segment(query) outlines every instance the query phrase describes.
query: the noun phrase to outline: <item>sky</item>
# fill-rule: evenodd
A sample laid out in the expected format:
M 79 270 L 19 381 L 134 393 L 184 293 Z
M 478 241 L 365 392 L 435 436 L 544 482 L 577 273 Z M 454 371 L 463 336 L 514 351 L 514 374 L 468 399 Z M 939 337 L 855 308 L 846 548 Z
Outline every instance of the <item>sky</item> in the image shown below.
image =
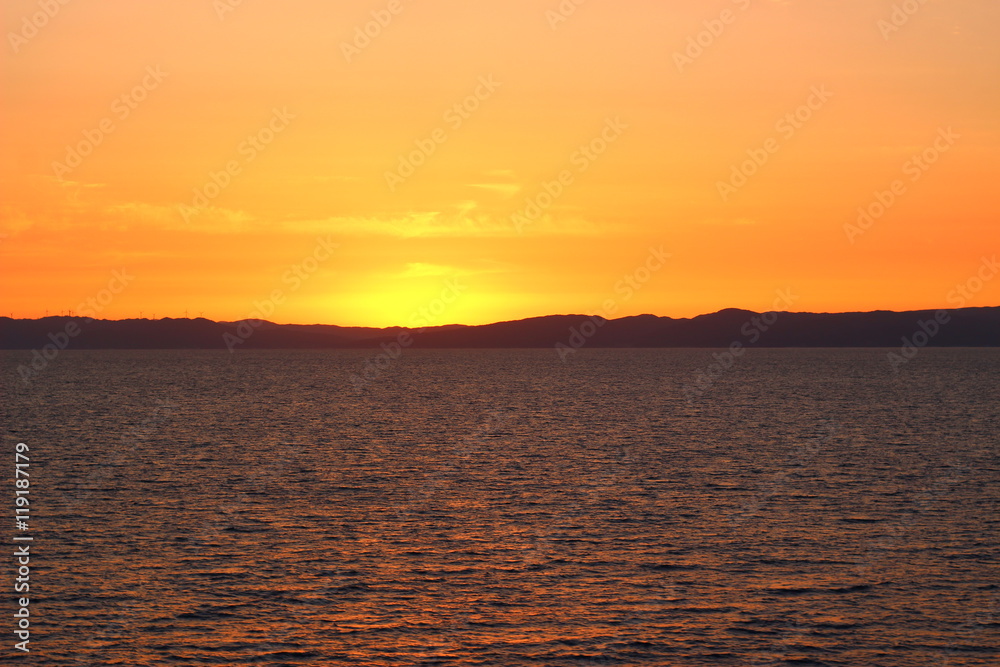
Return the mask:
M 430 307 L 434 324 L 475 324 L 560 313 L 689 317 L 729 307 L 828 312 L 1000 305 L 1000 284 L 985 268 L 998 251 L 1000 140 L 1000 4 L 992 0 L 369 0 L 6 0 L 3 5 L 0 183 L 0 316 L 33 317 L 85 311 L 105 319 L 200 316 L 227 321 L 263 316 L 275 322 L 383 326 L 407 324 Z

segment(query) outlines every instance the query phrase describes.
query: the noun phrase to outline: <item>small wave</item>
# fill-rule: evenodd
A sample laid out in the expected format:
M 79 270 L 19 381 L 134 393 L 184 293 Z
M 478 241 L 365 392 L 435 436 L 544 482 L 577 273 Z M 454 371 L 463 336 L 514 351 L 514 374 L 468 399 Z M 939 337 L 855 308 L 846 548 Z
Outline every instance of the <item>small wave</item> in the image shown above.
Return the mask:
M 857 623 L 847 622 L 821 621 L 809 624 L 809 627 L 817 629 L 828 629 L 841 630 L 859 627 Z
M 648 563 L 640 565 L 641 570 L 642 569 L 657 571 L 691 571 L 699 569 L 698 567 L 681 563 Z
M 673 613 L 704 614 L 727 613 L 741 610 L 732 606 L 721 606 L 717 607 L 681 607 L 670 610 Z
M 779 634 L 779 630 L 765 629 L 757 629 L 745 627 L 729 627 L 725 629 L 731 633 L 738 634 L 761 635 L 772 635 Z
M 334 587 L 329 590 L 336 593 L 359 592 L 369 591 L 370 587 L 366 584 L 362 583 L 353 583 Z
M 871 589 L 876 586 L 884 585 L 890 582 L 881 582 L 873 584 L 858 584 L 845 586 L 827 587 L 799 586 L 784 586 L 770 587 L 765 589 L 766 592 L 779 595 L 797 595 L 815 593 L 823 594 L 834 593 L 848 593 L 866 591 Z
M 324 657 L 329 658 L 333 656 L 325 656 L 318 652 L 309 650 L 293 651 L 285 650 L 244 658 L 248 663 L 262 663 L 270 665 L 281 664 L 281 661 L 311 659 Z
M 272 529 L 268 527 L 255 527 L 231 525 L 222 529 L 222 532 L 245 533 L 255 533 L 268 532 Z
M 177 619 L 207 620 L 234 617 L 235 614 L 220 611 L 206 610 L 201 610 L 197 611 L 183 612 L 176 615 Z

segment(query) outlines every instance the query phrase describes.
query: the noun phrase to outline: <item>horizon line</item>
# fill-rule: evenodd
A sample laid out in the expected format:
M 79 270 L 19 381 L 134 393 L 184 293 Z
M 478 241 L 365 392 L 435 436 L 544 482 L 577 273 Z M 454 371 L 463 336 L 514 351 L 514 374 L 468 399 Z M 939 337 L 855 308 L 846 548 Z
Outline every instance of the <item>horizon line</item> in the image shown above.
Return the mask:
M 408 330 L 459 327 L 471 328 L 539 319 L 566 317 L 596 318 L 611 322 L 644 317 L 650 317 L 679 321 L 690 320 L 731 311 L 742 312 L 752 315 L 760 315 L 768 313 L 777 313 L 811 315 L 839 315 L 889 313 L 901 314 L 1000 308 L 1000 304 L 991 306 L 965 306 L 954 308 L 927 308 L 900 310 L 881 308 L 869 310 L 823 311 L 766 310 L 758 311 L 736 307 L 728 307 L 690 317 L 677 317 L 644 313 L 613 318 L 606 318 L 598 314 L 574 313 L 556 313 L 487 322 L 478 324 L 465 324 L 456 322 L 415 327 L 400 325 L 375 326 L 371 325 L 291 322 L 276 322 L 271 320 L 248 317 L 235 320 L 215 319 L 202 316 L 192 317 L 125 317 L 116 319 L 95 317 L 71 313 L 34 317 L 13 317 L 13 315 L 0 315 L 0 320 L 20 321 L 24 322 L 31 321 L 78 319 L 90 322 L 124 322 L 135 321 L 158 322 L 170 320 L 191 322 L 201 320 L 218 324 L 237 324 L 243 322 L 259 322 L 280 326 L 324 326 L 351 329 L 365 329 L 386 330 L 395 329 Z

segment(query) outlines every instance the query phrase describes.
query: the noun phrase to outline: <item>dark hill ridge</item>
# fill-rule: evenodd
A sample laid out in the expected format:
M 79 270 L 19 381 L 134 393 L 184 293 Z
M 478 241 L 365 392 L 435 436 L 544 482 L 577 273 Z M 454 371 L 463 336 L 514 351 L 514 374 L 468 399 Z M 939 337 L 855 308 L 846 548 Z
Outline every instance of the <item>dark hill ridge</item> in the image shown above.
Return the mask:
M 932 346 L 1000 347 L 1000 306 L 940 311 L 828 313 L 758 313 L 734 308 L 686 319 L 641 315 L 608 320 L 596 316 L 556 315 L 475 326 L 451 325 L 418 330 L 396 327 L 386 329 L 324 325 L 281 325 L 269 322 L 217 322 L 205 319 L 167 319 L 91 320 L 69 317 L 48 317 L 34 320 L 0 319 L 0 349 L 40 349 L 47 345 L 77 349 L 335 349 L 372 348 L 411 335 L 414 348 L 542 348 L 563 345 L 570 347 L 689 347 L 722 348 L 737 343 L 750 347 L 900 347 L 904 338 Z M 946 323 L 937 325 L 936 316 Z

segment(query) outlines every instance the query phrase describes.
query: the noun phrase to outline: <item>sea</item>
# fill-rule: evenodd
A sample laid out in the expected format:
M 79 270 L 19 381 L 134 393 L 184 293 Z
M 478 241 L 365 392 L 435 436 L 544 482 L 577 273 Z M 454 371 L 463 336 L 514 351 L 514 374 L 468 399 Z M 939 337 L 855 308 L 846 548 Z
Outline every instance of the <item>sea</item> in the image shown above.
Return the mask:
M 5 515 L 0 662 L 5 665 L 283 665 L 432 666 L 730 665 L 997 666 L 1000 662 L 1000 357 L 998 349 L 926 349 L 896 365 L 879 349 L 751 349 L 739 358 L 704 349 L 580 349 L 563 359 L 553 350 L 412 350 L 393 359 L 364 351 L 62 351 L 27 375 L 30 351 L 3 351 L 2 398 Z M 17 443 L 27 447 L 29 513 L 15 511 Z M 30 546 L 30 591 L 15 593 L 16 548 Z M 29 642 L 16 649 L 21 597 L 29 598 Z

